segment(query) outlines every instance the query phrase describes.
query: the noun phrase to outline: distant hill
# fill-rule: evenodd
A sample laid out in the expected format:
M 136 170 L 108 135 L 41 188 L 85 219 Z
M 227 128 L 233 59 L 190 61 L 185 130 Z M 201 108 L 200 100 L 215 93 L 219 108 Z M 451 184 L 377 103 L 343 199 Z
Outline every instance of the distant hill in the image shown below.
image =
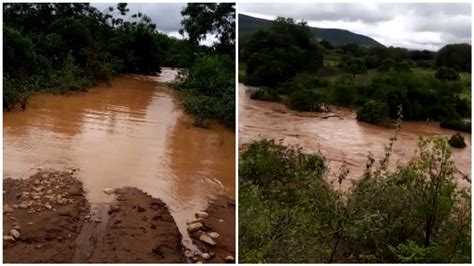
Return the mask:
M 329 42 L 334 45 L 340 45 L 349 43 L 353 43 L 364 46 L 373 46 L 385 47 L 382 44 L 367 36 L 354 33 L 350 31 L 341 29 L 331 29 L 310 27 L 310 29 L 313 33 L 318 39 L 323 39 Z M 238 14 L 239 22 L 239 35 L 241 36 L 250 35 L 259 28 L 265 27 L 269 27 L 273 21 L 270 20 L 262 19 L 242 14 Z

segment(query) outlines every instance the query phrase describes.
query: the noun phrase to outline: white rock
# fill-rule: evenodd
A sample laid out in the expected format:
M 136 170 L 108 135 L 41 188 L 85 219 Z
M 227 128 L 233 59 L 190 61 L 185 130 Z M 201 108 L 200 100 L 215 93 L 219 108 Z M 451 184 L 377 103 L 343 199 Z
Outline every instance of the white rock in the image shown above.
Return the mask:
M 26 203 L 22 203 L 18 205 L 19 208 L 24 209 L 28 208 L 28 205 Z
M 235 260 L 235 258 L 234 257 L 229 255 L 229 257 L 228 255 L 225 259 L 226 262 L 234 262 Z
M 198 222 L 196 223 L 189 224 L 187 228 L 188 232 L 193 232 L 198 230 L 202 228 L 203 226 L 203 224 Z
M 3 238 L 4 241 L 15 241 L 15 238 L 10 235 L 4 235 Z
M 204 233 L 200 235 L 199 240 L 213 246 L 217 245 L 216 244 L 216 243 L 210 236 L 205 233 Z
M 223 222 L 225 221 L 222 219 L 217 220 L 222 223 Z
M 196 218 L 198 219 L 188 220 L 186 222 L 186 224 L 189 224 L 187 225 L 199 222 L 201 222 L 204 220 L 201 218 Z
M 105 188 L 104 191 L 104 193 L 109 195 L 114 193 L 114 189 L 110 188 Z
M 211 258 L 210 254 L 206 253 L 202 253 L 201 256 L 203 259 L 208 260 Z
M 220 234 L 216 232 L 211 232 L 207 234 L 212 238 L 217 239 L 215 238 L 219 238 Z
M 16 229 L 12 229 L 11 228 L 10 233 L 13 237 L 17 239 L 20 238 L 21 235 L 20 234 Z
M 203 211 L 199 211 L 201 212 L 198 212 L 195 214 L 197 218 L 208 218 L 208 213 Z

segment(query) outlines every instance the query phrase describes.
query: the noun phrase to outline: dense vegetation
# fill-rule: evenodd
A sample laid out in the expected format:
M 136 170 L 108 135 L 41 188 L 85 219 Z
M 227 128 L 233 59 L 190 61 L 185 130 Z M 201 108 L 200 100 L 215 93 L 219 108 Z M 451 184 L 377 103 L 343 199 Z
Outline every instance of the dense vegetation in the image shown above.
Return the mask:
M 397 118 L 397 109 L 400 104 L 403 109 L 405 119 L 423 121 L 439 121 L 441 126 L 470 133 L 470 122 L 465 122 L 465 118 L 470 118 L 471 108 L 470 92 L 471 82 L 470 72 L 471 66 L 471 46 L 467 44 L 450 44 L 435 52 L 424 50 L 410 50 L 398 47 L 362 46 L 351 43 L 340 45 L 332 44 L 326 40 L 318 40 L 310 34 L 308 27 L 303 23 L 298 23 L 290 19 L 279 18 L 269 26 L 258 30 L 241 43 L 240 51 L 241 65 L 240 81 L 250 85 L 265 86 L 265 94 L 257 91 L 251 97 L 255 99 L 264 98 L 268 100 L 274 99 L 281 100 L 290 108 L 302 111 L 318 111 L 320 106 L 331 105 L 350 107 L 358 110 L 357 118 L 361 121 L 387 126 L 391 126 L 393 120 Z
M 28 99 L 32 94 L 44 92 L 63 93 L 82 90 L 100 81 L 108 82 L 114 75 L 122 73 L 158 74 L 163 66 L 188 69 L 184 82 L 178 87 L 184 91 L 183 101 L 185 110 L 196 115 L 197 124 L 203 125 L 208 118 L 215 118 L 228 126 L 233 127 L 235 118 L 235 58 L 235 12 L 233 4 L 189 4 L 183 10 L 182 33 L 186 38 L 182 40 L 170 37 L 159 32 L 149 16 L 141 13 L 130 14 L 126 3 L 120 3 L 105 10 L 100 11 L 86 3 L 13 3 L 4 5 L 4 44 L 4 71 L 3 75 L 4 87 L 3 101 L 5 110 L 10 110 L 16 107 L 26 108 Z M 209 35 L 215 36 L 218 41 L 211 46 L 205 46 L 200 43 Z
M 257 30 L 241 52 L 246 59 L 246 70 L 247 82 L 252 85 L 261 86 L 274 86 L 291 78 L 297 73 L 306 70 L 315 70 L 322 65 L 322 57 L 321 52 L 317 44 L 312 37 L 312 34 L 306 24 L 302 23 L 296 23 L 291 19 L 278 18 L 271 27 Z
M 177 87 L 184 92 L 182 99 L 185 110 L 195 115 L 195 126 L 207 127 L 210 119 L 216 119 L 228 127 L 235 127 L 235 9 L 234 4 L 230 3 L 212 4 L 214 3 L 198 4 L 188 4 L 182 12 L 183 17 L 181 33 L 186 33 L 191 44 L 195 47 L 210 34 L 215 35 L 218 41 L 213 44 L 206 53 L 201 54 L 194 62 L 187 74 L 185 81 Z
M 471 222 L 470 191 L 456 188 L 455 181 L 456 169 L 451 158 L 451 153 L 444 139 L 420 139 L 417 156 L 392 170 L 387 169 L 393 141 L 386 148 L 386 157 L 377 162 L 369 155 L 366 171 L 347 192 L 340 187 L 349 172 L 344 166 L 335 182 L 331 183 L 328 178 L 329 172 L 321 155 L 302 153 L 300 148 L 287 147 L 268 140 L 250 143 L 239 155 L 239 245 L 240 261 L 246 263 L 317 263 L 346 262 L 359 263 L 363 262 L 394 263 L 469 263 L 471 259 Z
M 335 262 L 370 263 L 469 263 L 471 259 L 471 190 L 459 188 L 456 184 L 461 177 L 471 181 L 456 169 L 449 145 L 461 147 L 464 140 L 460 133 L 448 140 L 440 138 L 420 139 L 416 155 L 408 161 L 389 168 L 393 145 L 398 135 L 393 137 L 385 148 L 385 156 L 378 161 L 369 153 L 364 174 L 350 178 L 355 182 L 347 189 L 349 171 L 346 166 L 342 166 L 336 180 L 321 154 L 305 154 L 300 147 L 288 147 L 269 140 L 256 141 L 246 145 L 239 154 L 239 245 L 240 261 L 246 263 L 331 263 Z M 341 45 L 309 36 L 305 23 L 296 23 L 290 19 L 279 19 L 270 26 L 256 32 L 243 42 L 240 48 L 240 82 L 261 87 L 250 94 L 252 99 L 281 101 L 290 108 L 301 111 L 325 111 L 328 105 L 343 106 L 356 109 L 359 121 L 397 128 L 396 135 L 400 130 L 402 118 L 408 120 L 439 121 L 441 126 L 470 132 L 470 123 L 464 122 L 464 118 L 470 118 L 470 74 L 462 71 L 470 71 L 462 57 L 470 58 L 469 45 L 447 45 L 438 52 L 409 50 L 395 47 L 367 47 L 350 43 Z M 305 65 L 303 59 L 314 55 L 318 50 L 317 65 Z M 293 38 L 316 45 L 310 51 L 297 45 Z M 299 65 L 284 57 L 292 53 L 298 57 Z M 294 71 L 286 71 L 290 65 Z
M 154 74 L 160 72 L 160 66 L 188 67 L 193 63 L 195 50 L 187 41 L 175 39 L 158 32 L 150 17 L 140 13 L 129 15 L 127 4 L 123 3 L 112 6 L 106 10 L 100 11 L 86 3 L 12 3 L 3 5 L 4 25 L 3 35 L 4 63 L 3 79 L 4 83 L 4 108 L 9 110 L 19 105 L 24 109 L 29 96 L 38 92 L 65 92 L 84 89 L 97 82 L 110 80 L 113 75 L 124 73 Z

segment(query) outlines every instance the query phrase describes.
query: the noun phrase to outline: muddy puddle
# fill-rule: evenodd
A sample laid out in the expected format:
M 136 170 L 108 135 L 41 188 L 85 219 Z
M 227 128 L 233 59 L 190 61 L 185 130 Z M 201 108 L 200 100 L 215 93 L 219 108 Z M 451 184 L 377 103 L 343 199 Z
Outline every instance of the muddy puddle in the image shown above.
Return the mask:
M 110 84 L 93 87 L 87 92 L 68 95 L 40 95 L 33 98 L 25 111 L 16 111 L 4 113 L 3 117 L 4 125 L 4 178 L 27 178 L 39 169 L 58 169 L 79 168 L 75 175 L 83 182 L 87 200 L 91 203 L 93 219 L 106 219 L 108 205 L 114 200 L 114 196 L 105 194 L 104 188 L 134 187 L 166 203 L 183 236 L 183 244 L 187 246 L 192 245 L 186 231 L 186 220 L 191 219 L 196 211 L 205 209 L 209 201 L 222 194 L 231 198 L 235 198 L 235 134 L 227 129 L 214 124 L 211 129 L 196 128 L 192 126 L 192 118 L 182 112 L 165 82 L 173 81 L 177 73 L 170 69 L 163 69 L 163 73 L 158 77 L 127 75 L 116 78 Z
M 346 189 L 352 184 L 351 180 L 357 178 L 364 170 L 369 152 L 373 153 L 376 158 L 382 158 L 384 151 L 384 146 L 388 144 L 389 140 L 394 135 L 394 130 L 380 127 L 356 121 L 356 113 L 350 110 L 332 107 L 331 113 L 301 113 L 288 110 L 283 104 L 251 100 L 247 92 L 249 88 L 239 83 L 239 145 L 263 138 L 274 139 L 290 145 L 298 145 L 308 152 L 320 152 L 327 158 L 333 179 L 344 162 L 349 169 L 349 178 L 343 185 Z M 436 136 L 449 137 L 457 131 L 441 129 L 437 123 L 417 122 L 404 122 L 394 147 L 392 161 L 393 165 L 398 161 L 403 162 L 410 158 L 414 155 L 419 136 L 429 137 Z M 471 134 L 463 133 L 468 147 L 461 149 L 452 149 L 455 163 L 458 169 L 471 177 Z M 470 186 L 467 182 L 460 178 L 459 182 L 460 186 Z

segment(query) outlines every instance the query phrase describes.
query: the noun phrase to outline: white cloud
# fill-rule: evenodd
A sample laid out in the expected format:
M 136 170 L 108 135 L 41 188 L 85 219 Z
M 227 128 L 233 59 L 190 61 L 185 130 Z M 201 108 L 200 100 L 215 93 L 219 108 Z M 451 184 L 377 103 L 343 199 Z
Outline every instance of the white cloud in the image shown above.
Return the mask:
M 412 49 L 424 49 L 437 50 L 448 43 L 463 42 L 471 42 L 471 5 L 466 3 L 441 4 L 423 3 L 412 4 L 408 3 L 399 3 L 395 4 L 381 3 L 264 3 L 256 4 L 241 3 L 239 7 L 240 12 L 268 19 L 273 19 L 278 16 L 285 16 L 300 20 L 306 20 L 310 26 L 324 28 L 338 28 L 369 36 L 387 46 L 400 46 Z

